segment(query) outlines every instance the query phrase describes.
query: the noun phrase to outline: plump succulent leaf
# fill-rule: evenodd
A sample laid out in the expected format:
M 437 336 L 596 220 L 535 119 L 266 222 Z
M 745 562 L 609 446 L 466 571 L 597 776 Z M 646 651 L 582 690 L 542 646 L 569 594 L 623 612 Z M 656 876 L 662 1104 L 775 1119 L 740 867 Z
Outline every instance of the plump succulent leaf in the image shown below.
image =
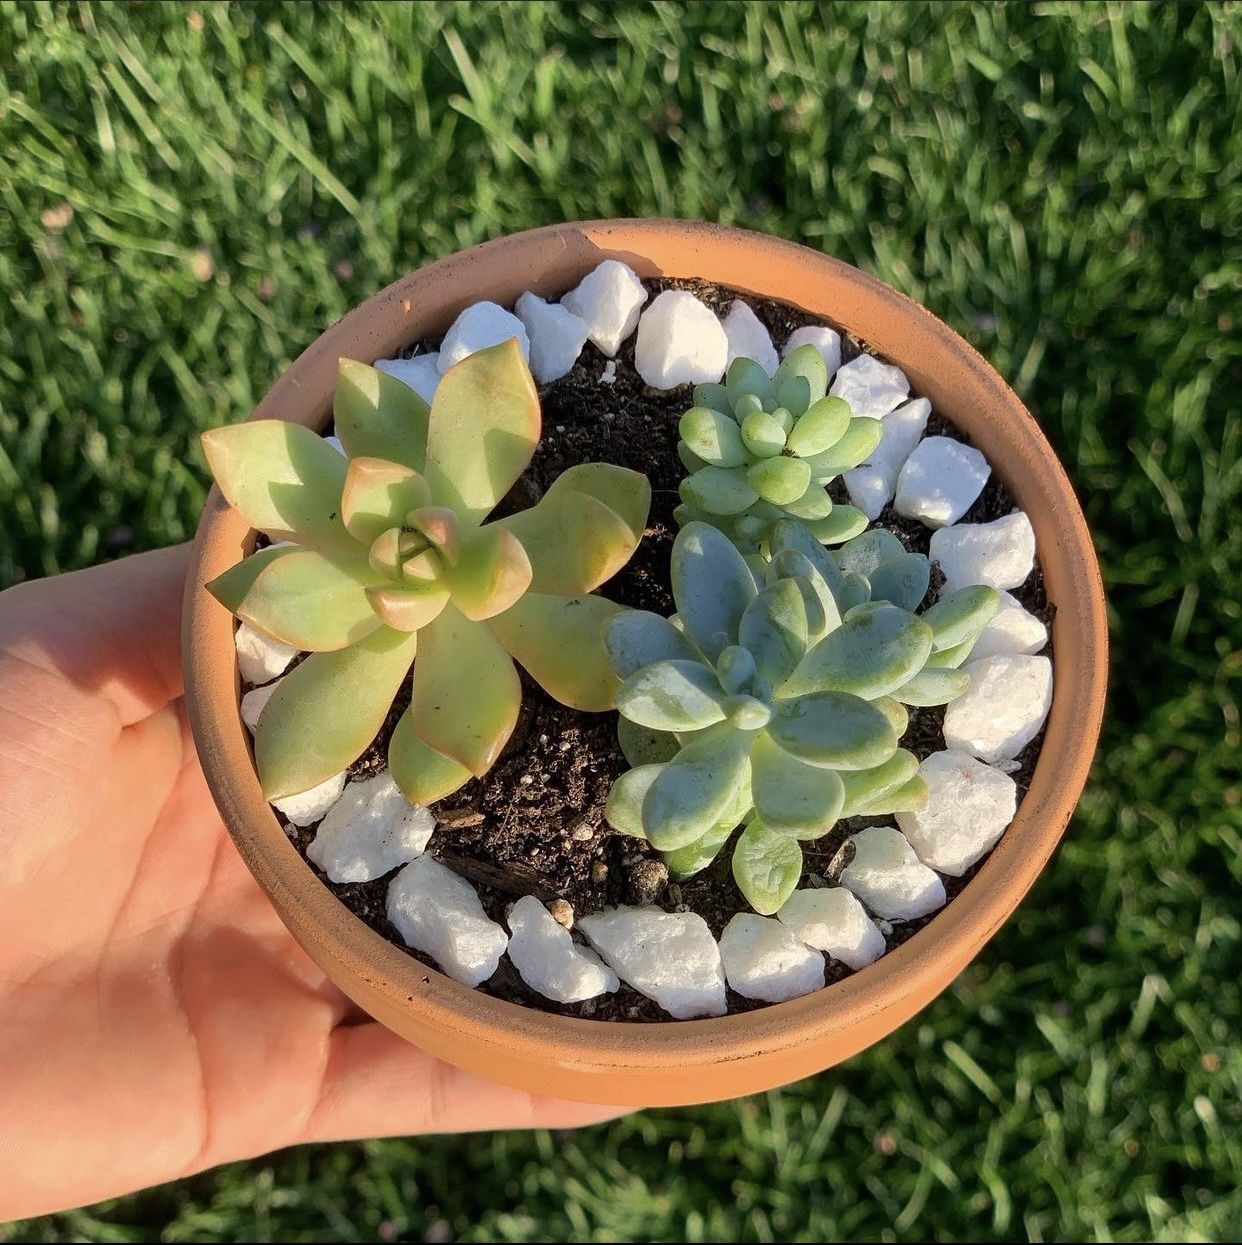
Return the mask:
M 647 665 L 664 660 L 697 661 L 700 655 L 685 635 L 668 620 L 650 611 L 626 610 L 607 621 L 603 629 L 603 643 L 618 677 L 625 678 Z
M 428 430 L 424 473 L 436 501 L 453 507 L 468 523 L 478 524 L 507 492 L 528 465 L 540 438 L 541 422 L 539 401 L 533 380 L 515 338 L 477 352 L 451 367 L 442 377 L 434 396 Z M 487 412 L 485 430 L 480 432 L 480 412 Z
M 749 461 L 739 426 L 729 415 L 709 407 L 696 406 L 685 412 L 679 421 L 679 433 L 683 443 L 702 464 L 726 468 L 739 466 Z
M 805 412 L 811 404 L 811 391 L 809 381 L 804 376 L 789 376 L 776 386 L 776 399 L 778 406 L 787 410 L 795 416 Z
M 761 365 L 751 359 L 744 357 L 737 357 L 730 363 L 725 378 L 724 387 L 729 401 L 735 409 L 738 402 L 747 395 L 757 398 L 762 405 L 775 404 L 776 393 L 773 382 Z
M 917 609 L 927 592 L 930 579 L 930 564 L 927 558 L 919 554 L 905 552 L 884 562 L 868 575 L 872 601 L 886 601 L 905 610 L 912 611 Z
M 813 476 L 818 481 L 829 480 L 866 461 L 880 443 L 883 435 L 883 424 L 881 420 L 862 417 L 851 418 L 847 428 L 840 438 L 828 449 L 806 460 L 811 465 Z
M 894 698 L 904 704 L 916 707 L 926 707 L 946 704 L 963 694 L 970 685 L 969 674 L 960 670 L 929 667 L 922 670 L 900 688 L 893 691 Z
M 811 469 L 805 460 L 783 456 L 778 456 L 758 461 L 747 470 L 747 480 L 760 498 L 777 507 L 781 507 L 797 501 L 805 494 L 811 482 Z
M 735 844 L 732 861 L 732 872 L 739 889 L 755 911 L 761 915 L 770 916 L 778 911 L 795 889 L 801 876 L 803 861 L 801 848 L 793 836 L 777 833 L 757 818 L 749 823 Z
M 968 659 L 977 641 L 978 636 L 972 636 L 956 646 L 938 651 L 934 649 L 927 661 L 926 668 L 958 669 Z
M 340 499 L 341 516 L 349 533 L 358 542 L 370 546 L 384 533 L 403 524 L 406 515 L 415 508 L 428 506 L 430 492 L 421 474 L 406 465 L 376 458 L 361 457 L 350 459 Z
M 778 702 L 768 730 L 774 742 L 796 757 L 811 764 L 846 770 L 866 769 L 884 763 L 897 746 L 897 736 L 887 715 L 865 700 L 848 693 L 829 691 L 800 696 L 795 699 Z
M 930 799 L 930 789 L 925 779 L 917 773 L 905 785 L 870 802 L 857 806 L 857 816 L 885 816 L 898 813 L 918 811 L 927 807 Z
M 724 384 L 714 383 L 702 383 L 693 388 L 693 402 L 696 407 L 705 407 L 715 410 L 732 417 L 733 406 Z
M 322 652 L 338 650 L 367 636 L 382 625 L 368 601 L 367 591 L 378 579 L 364 561 L 360 567 L 312 550 L 299 549 L 270 562 L 255 580 L 236 611 L 238 616 L 270 635 L 303 651 Z
M 416 631 L 435 620 L 448 602 L 449 594 L 446 588 L 438 582 L 429 583 L 373 587 L 366 589 L 367 600 L 372 610 L 384 624 L 397 630 L 411 632 Z
M 866 576 L 852 572 L 843 576 L 837 589 L 836 596 L 839 610 L 843 617 L 860 606 L 869 603 L 871 598 L 871 590 L 870 583 Z
M 726 817 L 699 838 L 686 846 L 663 854 L 663 860 L 672 878 L 683 881 L 699 873 L 716 859 L 736 827 L 739 819 Z
M 843 399 L 836 397 L 824 397 L 812 405 L 797 420 L 787 439 L 787 447 L 790 452 L 802 458 L 810 458 L 823 453 L 837 443 L 846 431 L 851 419 L 851 408 Z
M 899 738 L 904 734 L 909 724 L 909 714 L 907 708 L 897 700 L 891 697 L 880 697 L 871 702 L 878 709 L 888 718 L 893 727 L 895 735 Z
M 882 800 L 903 787 L 918 773 L 919 763 L 917 758 L 906 749 L 898 748 L 889 759 L 878 766 L 866 770 L 847 772 L 842 775 L 844 804 L 841 815 L 849 817 L 860 815 L 860 809 Z
M 785 513 L 791 517 L 811 522 L 821 521 L 827 518 L 833 513 L 834 505 L 826 489 L 821 485 L 809 484 L 800 497 L 784 506 Z
M 855 537 L 865 530 L 868 521 L 864 512 L 845 504 L 835 504 L 831 512 L 826 518 L 805 521 L 808 531 L 818 541 L 825 545 L 836 545 Z
M 781 422 L 770 413 L 761 410 L 749 412 L 742 421 L 740 428 L 742 441 L 746 450 L 759 459 L 767 459 L 781 454 L 786 445 L 786 434 Z M 749 461 L 744 455 L 742 462 Z
M 681 732 L 699 731 L 725 719 L 724 695 L 714 670 L 698 661 L 657 661 L 635 672 L 622 683 L 616 694 L 617 707 L 624 716 L 637 724 L 657 730 Z
M 846 691 L 869 700 L 888 695 L 909 682 L 923 667 L 931 650 L 931 629 L 913 614 L 886 603 L 877 603 L 851 614 L 808 653 L 780 690 L 782 695 L 796 695 L 820 691 Z
M 491 524 L 467 535 L 456 565 L 445 566 L 442 573 L 443 581 L 450 591 L 456 608 L 469 620 L 479 621 L 491 618 L 507 610 L 521 598 L 532 582 L 533 572 L 526 550 L 518 538 L 501 525 Z
M 674 541 L 670 569 L 673 593 L 682 623 L 690 640 L 714 663 L 724 649 L 735 641 L 742 614 L 757 592 L 754 576 L 742 555 L 725 535 L 707 525 L 693 522 L 682 529 Z
M 678 754 L 674 760 L 663 766 L 643 799 L 642 824 L 646 837 L 659 851 L 672 851 L 694 842 L 714 827 L 733 803 L 742 784 L 749 784 L 749 735 L 724 722 L 697 735 Z
M 265 706 L 255 734 L 256 761 L 264 795 L 270 800 L 306 791 L 348 767 L 371 743 L 384 721 L 392 701 L 416 654 L 416 636 L 384 628 L 347 648 L 331 653 L 313 653 L 286 675 Z
M 790 351 L 781 362 L 773 378 L 774 387 L 778 393 L 782 385 L 794 378 L 801 377 L 807 382 L 807 403 L 800 410 L 805 410 L 824 397 L 827 389 L 828 375 L 826 361 L 815 346 L 807 344 Z
M 933 650 L 938 653 L 959 646 L 968 641 L 973 643 L 995 616 L 999 607 L 999 595 L 994 588 L 980 585 L 960 589 L 949 594 L 928 609 L 922 616 L 933 630 Z
M 840 585 L 843 573 L 835 557 L 824 549 L 822 544 L 805 523 L 787 519 L 783 519 L 773 524 L 770 536 L 771 551 L 774 557 L 784 550 L 798 553 L 810 563 L 831 592 L 835 594 Z M 834 506 L 833 514 L 850 507 Z
M 587 464 L 569 469 L 555 480 L 536 506 L 488 525 L 508 529 L 521 541 L 529 557 L 533 573 L 530 591 L 569 596 L 593 590 L 623 567 L 631 557 L 645 529 L 650 505 L 650 484 L 642 474 L 606 464 Z
M 845 794 L 842 776 L 834 770 L 806 764 L 779 747 L 768 735 L 761 733 L 755 739 L 751 749 L 752 783 L 751 788 L 754 807 L 767 825 L 773 830 L 801 838 L 817 838 L 826 833 L 840 816 Z
M 347 468 L 346 460 L 314 431 L 286 421 L 261 420 L 213 429 L 202 434 L 201 442 L 211 471 L 226 500 L 254 527 L 276 540 L 288 540 L 324 552 L 340 552 L 354 547 L 340 516 L 340 500 Z
M 422 472 L 424 466 L 429 414 L 428 405 L 416 392 L 402 381 L 365 364 L 341 358 L 334 396 L 334 419 L 335 431 L 349 458 L 378 458 Z
M 469 770 L 456 761 L 437 752 L 418 738 L 411 709 L 407 709 L 400 718 L 389 742 L 388 761 L 393 779 L 411 803 L 425 807 L 461 788 L 472 776 Z
M 842 573 L 869 576 L 883 563 L 902 556 L 906 553 L 905 548 L 895 535 L 883 528 L 872 528 L 849 541 L 836 551 L 834 555 Z
M 645 838 L 642 814 L 644 801 L 654 781 L 664 768 L 662 764 L 641 764 L 620 775 L 611 788 L 605 804 L 605 817 L 611 827 L 620 833 L 639 838 Z
M 468 620 L 451 604 L 420 634 L 420 646 L 412 703 L 413 725 L 419 738 L 437 752 L 461 764 L 477 777 L 488 771 L 513 731 L 520 706 L 521 686 L 511 657 L 486 624 Z
M 231 613 L 235 613 L 260 574 L 275 560 L 297 551 L 297 547 L 292 545 L 281 545 L 268 547 L 251 554 L 205 585 L 206 589 Z
M 679 441 L 677 445 L 678 458 L 687 472 L 692 473 L 696 472 L 711 464 L 694 453 L 684 441 Z
M 618 741 L 624 756 L 632 767 L 653 764 L 660 764 L 672 760 L 681 747 L 675 734 L 654 730 L 639 725 L 620 715 L 617 724 Z
M 753 657 L 759 673 L 774 686 L 782 684 L 802 659 L 807 650 L 808 628 L 806 605 L 798 584 L 792 580 L 781 580 L 763 589 L 749 604 L 740 619 L 738 631 L 739 644 Z
M 605 626 L 622 613 L 622 607 L 595 595 L 568 597 L 528 592 L 509 609 L 487 623 L 505 648 L 546 692 L 559 702 L 584 712 L 601 712 L 614 708 L 618 682 L 602 640 Z
M 687 504 L 715 515 L 735 515 L 744 512 L 758 500 L 758 493 L 749 481 L 743 468 L 725 468 L 708 466 L 683 480 L 679 488 L 680 495 Z

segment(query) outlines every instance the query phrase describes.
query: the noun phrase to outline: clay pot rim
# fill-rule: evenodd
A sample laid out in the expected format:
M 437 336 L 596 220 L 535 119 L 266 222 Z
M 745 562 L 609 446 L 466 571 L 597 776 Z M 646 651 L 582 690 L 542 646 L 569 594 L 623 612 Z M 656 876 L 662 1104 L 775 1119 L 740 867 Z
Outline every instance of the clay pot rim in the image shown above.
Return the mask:
M 523 256 L 586 238 L 594 248 L 648 266 L 642 247 L 655 241 L 686 256 L 685 272 L 765 296 L 767 261 L 811 266 L 847 293 L 943 350 L 982 389 L 1008 454 L 985 453 L 1035 523 L 1044 578 L 1064 582 L 1053 630 L 1058 675 L 1043 748 L 1029 790 L 1008 830 L 963 891 L 908 941 L 849 978 L 799 999 L 721 1018 L 658 1022 L 610 1022 L 565 1017 L 498 999 L 455 982 L 400 951 L 341 904 L 296 852 L 259 790 L 246 733 L 239 718 L 231 619 L 201 585 L 240 556 L 244 525 L 212 487 L 200 522 L 186 588 L 183 645 L 189 712 L 209 786 L 241 854 L 282 915 L 290 911 L 313 932 L 293 931 L 332 977 L 330 965 L 420 1012 L 420 1023 L 442 1030 L 449 1050 L 458 1043 L 522 1047 L 530 1058 L 574 1075 L 657 1068 L 692 1071 L 710 1063 L 726 1065 L 814 1042 L 821 1044 L 885 1011 L 896 993 L 935 997 L 999 928 L 1040 873 L 1069 820 L 1087 776 L 1102 719 L 1107 669 L 1107 630 L 1103 587 L 1089 532 L 1065 472 L 1025 406 L 975 350 L 931 313 L 883 283 L 843 262 L 767 235 L 692 221 L 642 219 L 574 222 L 509 235 L 453 255 L 408 274 L 368 299 L 317 338 L 280 377 L 250 418 L 291 418 L 322 427 L 326 395 L 306 387 L 306 373 L 334 365 L 346 342 L 371 341 L 373 359 L 393 350 L 393 322 L 416 315 L 413 305 L 424 286 L 450 287 L 460 273 L 500 266 L 538 290 L 540 274 Z M 696 272 L 693 261 L 706 247 L 746 258 L 757 275 L 753 285 Z M 405 343 L 448 327 L 443 313 L 438 322 L 418 321 Z M 913 373 L 900 350 L 881 348 L 885 357 Z M 954 419 L 952 405 L 936 407 Z

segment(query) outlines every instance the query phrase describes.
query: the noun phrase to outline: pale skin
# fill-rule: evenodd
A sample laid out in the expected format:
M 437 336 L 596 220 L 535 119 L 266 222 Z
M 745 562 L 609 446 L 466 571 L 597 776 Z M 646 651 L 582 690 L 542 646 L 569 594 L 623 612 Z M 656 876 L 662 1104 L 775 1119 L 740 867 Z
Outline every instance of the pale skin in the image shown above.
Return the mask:
M 295 1143 L 400 1134 L 583 1125 L 617 1112 L 548 1099 L 486 1083 L 412 1047 L 358 1012 L 296 945 L 235 852 L 208 793 L 185 718 L 179 647 L 180 600 L 189 554 L 180 547 L 9 589 L 0 600 L 0 1221 L 29 1217 L 113 1196 Z

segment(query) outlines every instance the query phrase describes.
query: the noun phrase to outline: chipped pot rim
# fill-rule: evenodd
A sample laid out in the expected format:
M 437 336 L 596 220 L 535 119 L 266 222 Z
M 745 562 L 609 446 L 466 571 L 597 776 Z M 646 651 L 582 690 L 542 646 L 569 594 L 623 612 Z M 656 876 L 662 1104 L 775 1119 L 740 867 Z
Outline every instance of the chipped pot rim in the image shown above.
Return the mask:
M 1043 747 L 1028 791 L 1010 827 L 963 891 L 924 928 L 874 963 L 823 990 L 747 1013 L 710 1019 L 635 1024 L 564 1017 L 500 1000 L 453 981 L 398 949 L 345 908 L 299 856 L 261 792 L 238 708 L 238 678 L 231 617 L 202 586 L 250 550 L 254 535 L 213 486 L 203 509 L 186 586 L 183 645 L 189 715 L 209 787 L 238 850 L 295 937 L 335 984 L 375 1018 L 432 1053 L 487 1077 L 540 1093 L 601 1103 L 667 1105 L 717 1100 L 779 1085 L 839 1062 L 890 1033 L 948 986 L 1012 913 L 1055 849 L 1085 784 L 1102 721 L 1107 677 L 1107 629 L 1103 585 L 1087 525 L 1065 471 L 1030 413 L 993 368 L 967 342 L 920 305 L 843 261 L 768 235 L 700 222 L 643 219 L 567 223 L 514 234 L 468 249 L 409 273 L 361 304 L 318 337 L 284 372 L 250 417 L 286 419 L 321 430 L 330 416 L 338 357 L 384 358 L 422 337 L 444 331 L 463 308 L 486 297 L 507 306 L 526 290 L 555 297 L 608 257 L 625 261 L 642 277 L 700 278 L 759 298 L 785 301 L 846 328 L 892 363 L 983 452 L 1032 522 L 1050 604 L 1057 679 Z

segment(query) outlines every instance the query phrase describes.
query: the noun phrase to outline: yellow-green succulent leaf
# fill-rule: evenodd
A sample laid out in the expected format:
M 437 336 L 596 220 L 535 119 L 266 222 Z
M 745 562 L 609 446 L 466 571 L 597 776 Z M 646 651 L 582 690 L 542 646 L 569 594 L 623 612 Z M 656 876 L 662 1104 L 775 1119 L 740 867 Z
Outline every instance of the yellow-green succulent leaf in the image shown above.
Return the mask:
M 618 681 L 604 643 L 604 626 L 624 608 L 593 594 L 571 597 L 527 592 L 513 607 L 488 621 L 498 640 L 548 694 L 562 703 L 585 712 L 601 712 L 614 708 Z
M 534 381 L 515 338 L 472 354 L 453 366 L 442 376 L 433 400 L 427 437 L 426 474 L 435 503 L 451 506 L 468 524 L 477 525 L 495 506 L 527 467 L 539 440 L 541 428 L 540 406 Z
M 460 520 L 456 513 L 448 507 L 427 505 L 413 510 L 406 517 L 407 526 L 412 527 L 428 543 L 437 550 L 448 565 L 456 565 L 460 557 L 465 534 Z
M 825 482 L 866 461 L 878 445 L 883 435 L 883 421 L 868 417 L 853 417 L 841 437 L 827 450 L 803 460 L 811 466 L 813 477 L 817 482 Z
M 402 525 L 408 512 L 427 503 L 429 494 L 425 479 L 413 469 L 405 465 L 370 457 L 359 457 L 350 460 L 341 496 L 341 516 L 350 535 L 358 542 L 369 546 L 386 531 Z
M 573 466 L 561 473 L 548 489 L 545 497 L 564 492 L 574 492 L 588 495 L 605 505 L 625 522 L 636 546 L 641 539 L 648 521 L 651 501 L 651 485 L 645 474 L 612 464 L 592 462 Z
M 413 725 L 419 738 L 436 752 L 461 764 L 477 777 L 489 771 L 512 733 L 520 710 L 521 686 L 513 661 L 487 624 L 468 620 L 451 602 L 429 626 L 419 632 L 420 644 L 412 703 Z
M 373 457 L 401 464 L 420 472 L 424 469 L 429 413 L 427 403 L 403 381 L 355 360 L 341 359 L 334 396 L 334 420 L 336 433 L 350 458 Z
M 343 648 L 374 632 L 381 624 L 368 599 L 366 590 L 380 581 L 356 548 L 353 561 L 330 557 L 313 550 L 297 550 L 273 561 L 260 573 L 236 611 L 240 618 L 287 644 L 308 652 L 328 652 Z
M 416 635 L 383 628 L 347 648 L 332 653 L 313 653 L 286 675 L 264 708 L 255 735 L 255 754 L 264 795 L 270 800 L 306 791 L 347 768 L 365 750 L 382 727 L 393 700 L 415 657 Z
M 437 752 L 418 737 L 411 710 L 407 709 L 399 719 L 389 743 L 388 762 L 393 779 L 409 801 L 415 805 L 426 806 L 446 797 L 461 788 L 472 776 L 469 770 L 456 761 Z
M 836 770 L 811 765 L 799 760 L 778 746 L 764 733 L 760 733 L 752 745 L 750 756 L 752 769 L 752 796 L 755 809 L 771 829 L 800 838 L 818 838 L 829 831 L 841 814 L 845 793 L 842 777 Z
M 260 420 L 212 429 L 202 434 L 201 442 L 211 471 L 226 500 L 255 528 L 278 540 L 288 540 L 322 551 L 338 551 L 352 546 L 340 515 L 340 503 L 347 467 L 346 460 L 319 435 L 300 425 L 278 420 Z
M 635 767 L 621 774 L 615 781 L 608 795 L 605 806 L 605 818 L 614 831 L 636 838 L 645 838 L 642 823 L 642 805 L 650 786 L 663 768 L 662 764 L 648 764 Z
M 275 560 L 296 551 L 296 545 L 269 546 L 251 554 L 205 585 L 206 589 L 231 613 L 235 613 L 247 593 L 263 570 Z
M 748 824 L 735 845 L 732 860 L 732 872 L 739 889 L 755 911 L 761 915 L 770 916 L 776 913 L 794 891 L 801 876 L 803 864 L 802 851 L 795 837 L 780 833 L 766 825 L 761 818 L 755 818 Z
M 776 710 L 767 729 L 773 741 L 795 757 L 810 764 L 842 770 L 869 769 L 888 760 L 897 747 L 897 736 L 889 717 L 869 702 L 849 693 L 829 691 L 800 696 L 792 700 L 777 702 Z
M 383 585 L 367 589 L 367 598 L 375 614 L 388 626 L 400 631 L 412 632 L 427 626 L 437 618 L 450 599 L 448 589 L 439 582 L 428 582 L 423 584 L 407 583 L 401 586 Z
M 862 815 L 862 809 L 881 803 L 884 799 L 906 786 L 918 773 L 919 761 L 909 750 L 898 748 L 889 759 L 876 767 L 842 774 L 844 801 L 842 815 L 850 817 Z
M 455 606 L 468 620 L 479 621 L 489 619 L 511 607 L 526 593 L 532 581 L 531 563 L 520 540 L 504 527 L 490 523 L 486 527 L 469 532 L 462 545 L 455 565 L 443 565 L 441 580 L 450 592 Z

